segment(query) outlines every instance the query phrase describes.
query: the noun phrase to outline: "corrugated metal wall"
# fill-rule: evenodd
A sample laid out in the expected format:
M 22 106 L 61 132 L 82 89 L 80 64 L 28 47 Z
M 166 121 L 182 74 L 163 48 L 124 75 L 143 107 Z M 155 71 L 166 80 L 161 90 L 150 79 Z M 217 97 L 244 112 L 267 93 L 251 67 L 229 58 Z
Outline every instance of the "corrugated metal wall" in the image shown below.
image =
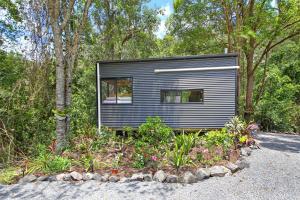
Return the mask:
M 167 124 L 174 128 L 218 128 L 223 127 L 225 122 L 235 115 L 236 97 L 236 69 L 213 71 L 172 72 L 162 73 L 154 73 L 154 69 L 198 68 L 203 67 L 232 66 L 237 65 L 236 60 L 236 56 L 227 56 L 216 58 L 203 58 L 184 60 L 175 60 L 122 63 L 100 63 L 100 74 L 101 78 L 118 77 L 133 77 L 133 105 L 109 105 L 101 104 L 101 124 L 110 127 L 119 128 L 128 125 L 135 127 L 144 122 L 147 116 L 159 116 L 164 119 Z M 160 101 L 160 89 L 204 89 L 204 103 L 182 104 L 162 104 Z

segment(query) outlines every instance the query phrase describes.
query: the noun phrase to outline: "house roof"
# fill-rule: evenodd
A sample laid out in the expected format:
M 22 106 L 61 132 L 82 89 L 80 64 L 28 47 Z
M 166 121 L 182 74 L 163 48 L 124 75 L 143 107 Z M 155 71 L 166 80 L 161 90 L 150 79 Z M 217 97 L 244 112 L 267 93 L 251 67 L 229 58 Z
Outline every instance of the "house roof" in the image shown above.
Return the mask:
M 233 57 L 237 57 L 239 55 L 236 53 L 229 53 L 227 54 L 209 54 L 205 55 L 187 56 L 169 57 L 155 58 L 137 59 L 119 60 L 110 60 L 98 61 L 97 63 L 102 64 L 106 64 L 123 63 L 127 63 L 146 62 L 160 61 L 177 60 L 185 60 L 196 59 L 215 58 Z

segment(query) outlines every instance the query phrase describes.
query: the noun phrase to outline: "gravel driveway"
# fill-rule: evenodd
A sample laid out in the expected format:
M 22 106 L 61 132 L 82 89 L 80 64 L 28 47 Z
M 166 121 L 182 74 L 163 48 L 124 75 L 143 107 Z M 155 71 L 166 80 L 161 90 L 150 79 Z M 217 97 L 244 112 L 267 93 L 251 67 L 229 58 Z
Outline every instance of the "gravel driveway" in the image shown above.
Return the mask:
M 171 184 L 163 184 L 155 182 L 108 183 L 102 183 L 94 181 L 90 181 L 82 183 L 74 184 L 63 182 L 39 182 L 22 185 L 18 184 L 9 186 L 4 186 L 0 185 L 0 199 L 46 199 L 106 199 L 110 200 L 117 199 L 140 199 L 144 200 L 155 199 L 176 199 L 180 200 L 185 199 L 207 199 L 216 200 L 220 199 L 225 200 L 245 199 L 254 200 L 258 199 L 283 200 L 300 200 L 300 136 L 282 135 L 281 134 L 259 134 L 257 137 L 260 142 L 261 150 L 254 150 L 251 155 L 247 160 L 250 164 L 249 167 L 231 176 L 219 178 L 212 178 L 191 185 Z

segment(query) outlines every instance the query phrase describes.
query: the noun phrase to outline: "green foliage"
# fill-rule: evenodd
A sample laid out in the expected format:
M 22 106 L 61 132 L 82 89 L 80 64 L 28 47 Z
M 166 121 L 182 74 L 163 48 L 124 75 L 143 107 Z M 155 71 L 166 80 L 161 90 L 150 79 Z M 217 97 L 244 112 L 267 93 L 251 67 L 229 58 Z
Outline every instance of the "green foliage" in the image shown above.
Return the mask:
M 139 153 L 135 153 L 133 158 L 134 162 L 133 163 L 133 167 L 136 168 L 140 169 L 145 167 L 145 162 L 144 157 L 143 155 Z
M 143 141 L 147 142 L 154 145 L 156 144 L 163 143 L 165 144 L 169 142 L 170 140 L 174 135 L 173 130 L 165 124 L 163 122 L 159 117 L 147 117 L 146 122 L 140 125 L 138 129 L 139 136 L 141 137 Z
M 71 160 L 70 160 L 67 158 L 49 153 L 43 145 L 39 145 L 39 154 L 36 158 L 29 162 L 28 168 L 26 172 L 27 173 L 43 172 L 44 173 L 53 173 L 65 171 L 69 170 L 69 169 L 71 166 Z
M 175 145 L 176 145 L 181 148 L 183 148 L 184 152 L 184 154 L 186 154 L 187 155 L 192 147 L 194 147 L 196 138 L 197 137 L 197 133 L 196 135 L 192 134 L 186 135 L 187 134 L 182 134 L 175 137 Z
M 226 129 L 224 128 L 221 130 L 211 131 L 207 133 L 206 132 L 205 139 L 207 147 L 221 146 L 222 147 L 226 150 L 230 148 L 233 144 L 233 135 L 228 133 Z
M 247 141 L 248 137 L 245 135 L 244 136 L 240 136 L 239 138 L 239 142 L 243 144 Z
M 255 108 L 255 118 L 261 125 L 263 129 L 267 131 L 271 130 L 288 131 L 300 132 L 300 67 L 300 63 L 299 59 L 300 55 L 299 39 L 294 42 L 289 43 L 270 57 L 267 68 L 268 72 L 266 77 L 264 77 L 264 71 L 259 69 L 258 74 L 257 86 L 256 91 L 264 90 Z M 265 79 L 265 84 L 260 83 Z M 259 94 L 257 91 L 256 98 Z
M 0 170 L 0 184 L 9 184 L 13 183 L 20 174 L 17 172 L 21 169 L 14 167 L 10 167 Z
M 241 120 L 238 116 L 234 116 L 230 121 L 225 124 L 225 128 L 231 133 L 235 134 L 233 135 L 238 135 L 242 133 L 242 132 L 245 128 L 246 126 L 245 122 Z
M 169 150 L 168 149 L 167 154 L 172 164 L 176 169 L 177 171 L 183 166 L 189 163 L 190 161 L 190 160 L 186 154 L 185 155 L 185 151 L 184 146 L 179 147 L 175 142 L 175 146 L 173 150 Z

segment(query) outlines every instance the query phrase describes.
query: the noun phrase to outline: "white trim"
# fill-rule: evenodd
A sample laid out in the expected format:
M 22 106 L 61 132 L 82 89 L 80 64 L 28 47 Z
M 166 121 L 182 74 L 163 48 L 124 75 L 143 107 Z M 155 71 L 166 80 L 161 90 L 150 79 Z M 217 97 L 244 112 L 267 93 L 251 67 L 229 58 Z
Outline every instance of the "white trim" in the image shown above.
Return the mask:
M 218 67 L 209 67 L 193 68 L 186 68 L 170 69 L 154 69 L 155 74 L 156 73 L 171 72 L 177 72 L 194 71 L 201 71 L 218 70 L 224 70 L 233 69 L 237 69 L 240 67 L 238 66 L 220 66 Z
M 97 101 L 98 107 L 98 128 L 100 132 L 101 126 L 101 98 L 100 100 L 101 96 L 100 81 L 101 81 L 100 78 L 100 67 L 98 62 L 97 65 L 97 84 L 98 82 L 97 86 L 98 96 L 97 95 L 98 103 Z

